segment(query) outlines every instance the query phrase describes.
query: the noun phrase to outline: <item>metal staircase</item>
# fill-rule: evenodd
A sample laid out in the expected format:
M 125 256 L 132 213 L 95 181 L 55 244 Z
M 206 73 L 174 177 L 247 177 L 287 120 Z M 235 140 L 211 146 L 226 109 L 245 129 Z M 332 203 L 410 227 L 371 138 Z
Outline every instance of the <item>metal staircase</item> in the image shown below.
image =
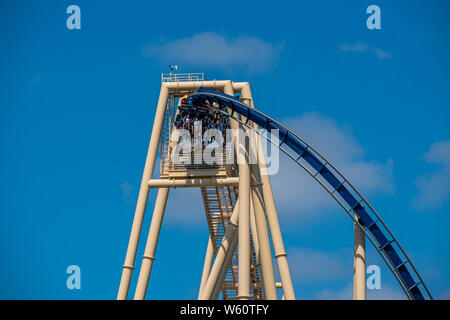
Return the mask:
M 170 151 L 170 139 L 172 132 L 172 125 L 175 113 L 175 99 L 172 95 L 168 101 L 165 114 L 161 133 L 160 144 L 160 152 L 161 160 L 160 175 L 165 175 L 168 171 L 169 161 L 167 161 L 169 157 Z
M 237 199 L 237 188 L 233 187 L 202 187 L 201 190 L 204 206 L 213 247 L 214 256 L 216 256 L 221 245 L 223 237 Z M 224 300 L 232 300 L 237 298 L 238 278 L 238 269 L 237 260 L 234 256 L 226 273 L 222 288 L 222 295 Z M 258 300 L 263 298 L 262 291 L 260 286 L 261 280 L 261 275 L 257 261 L 256 254 L 253 242 L 251 240 L 251 276 L 253 299 Z M 235 256 L 238 249 L 235 250 Z

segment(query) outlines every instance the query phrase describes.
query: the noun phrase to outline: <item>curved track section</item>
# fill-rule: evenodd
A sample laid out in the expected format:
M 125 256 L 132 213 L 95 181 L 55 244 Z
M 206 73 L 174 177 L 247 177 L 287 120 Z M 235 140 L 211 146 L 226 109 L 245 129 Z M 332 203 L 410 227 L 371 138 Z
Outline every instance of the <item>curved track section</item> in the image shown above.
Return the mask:
M 241 102 L 238 98 L 216 91 L 201 88 L 189 96 L 188 102 L 193 105 L 204 105 L 205 101 L 216 102 L 221 106 L 225 107 L 232 113 L 227 113 L 223 110 L 217 109 L 216 110 L 229 116 L 265 138 L 285 153 L 312 176 L 341 206 L 354 221 L 362 227 L 367 237 L 372 243 L 395 277 L 409 299 L 416 300 L 425 300 L 424 291 L 431 300 L 433 298 L 414 265 L 387 226 L 373 208 L 353 185 L 327 160 L 308 143 L 277 121 Z M 260 130 L 256 130 L 247 124 L 250 120 L 259 126 Z M 272 136 L 272 130 L 277 130 L 279 136 Z M 245 118 L 245 122 L 239 119 L 239 114 Z

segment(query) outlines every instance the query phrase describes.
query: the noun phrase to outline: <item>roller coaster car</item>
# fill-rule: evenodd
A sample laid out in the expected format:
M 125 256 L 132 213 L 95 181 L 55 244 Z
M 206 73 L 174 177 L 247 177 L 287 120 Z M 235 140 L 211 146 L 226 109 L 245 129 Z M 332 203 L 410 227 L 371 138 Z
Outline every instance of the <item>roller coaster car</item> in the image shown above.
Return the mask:
M 198 106 L 194 106 L 187 104 L 182 104 L 181 106 L 180 104 L 179 111 L 182 112 L 195 112 L 208 113 L 211 109 L 206 107 Z
M 200 105 L 198 104 L 191 104 L 184 100 L 180 105 L 178 108 L 178 115 L 175 121 L 176 125 L 181 125 L 182 120 L 181 120 L 185 115 L 189 113 L 192 118 L 196 117 L 201 118 L 206 115 L 212 115 L 218 112 L 213 108 L 208 105 L 209 101 L 208 103 Z M 220 118 L 226 118 L 226 125 L 228 128 L 228 118 L 223 116 L 224 115 L 220 115 Z M 217 108 L 221 109 L 221 106 L 217 105 Z

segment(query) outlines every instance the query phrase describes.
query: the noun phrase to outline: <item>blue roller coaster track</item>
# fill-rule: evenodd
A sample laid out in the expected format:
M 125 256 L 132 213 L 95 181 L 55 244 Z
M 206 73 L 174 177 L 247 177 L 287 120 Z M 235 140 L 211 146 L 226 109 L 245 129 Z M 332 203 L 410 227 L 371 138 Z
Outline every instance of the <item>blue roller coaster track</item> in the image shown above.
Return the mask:
M 356 188 L 327 160 L 308 143 L 279 122 L 241 102 L 238 97 L 231 96 L 217 91 L 201 88 L 188 97 L 189 104 L 196 106 L 203 106 L 206 100 L 217 103 L 221 106 L 227 108 L 228 112 L 216 108 L 216 111 L 223 113 L 265 138 L 285 153 L 315 179 L 339 204 L 353 221 L 361 227 L 367 237 L 374 246 L 393 274 L 408 298 L 412 300 L 425 300 L 425 293 L 429 299 L 433 299 L 425 283 L 410 259 L 395 237 L 377 213 Z M 272 130 L 278 130 L 278 135 L 275 140 L 271 134 Z M 251 120 L 260 130 L 255 129 L 247 123 Z M 245 118 L 245 122 L 240 120 L 239 115 Z

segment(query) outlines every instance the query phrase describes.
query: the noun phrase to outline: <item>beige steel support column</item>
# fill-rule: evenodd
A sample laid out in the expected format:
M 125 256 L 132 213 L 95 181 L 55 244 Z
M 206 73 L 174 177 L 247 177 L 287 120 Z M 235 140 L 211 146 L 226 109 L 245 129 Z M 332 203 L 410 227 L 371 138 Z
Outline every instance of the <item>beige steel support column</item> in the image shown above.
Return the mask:
M 204 265 L 202 274 L 200 287 L 198 297 L 199 300 L 202 295 L 202 292 L 205 286 L 207 281 L 210 274 L 213 258 L 213 247 L 211 237 L 209 237 L 207 249 L 205 257 Z
M 262 272 L 263 286 L 265 299 L 272 300 L 276 300 L 277 296 L 275 276 L 272 259 L 272 254 L 266 218 L 264 199 L 261 184 L 261 177 L 258 165 L 256 163 L 250 164 L 252 188 L 251 189 L 251 194 L 254 214 L 257 232 L 257 236 L 259 245 L 259 255 Z M 260 143 L 259 138 L 252 130 L 246 129 L 250 139 L 250 154 L 254 155 L 250 158 L 257 160 L 257 145 Z M 251 95 L 245 88 L 241 93 L 241 95 L 245 103 L 251 106 Z M 252 124 L 253 128 L 257 129 L 256 125 Z
M 261 186 L 254 186 L 252 189 L 252 199 L 257 232 L 259 243 L 259 248 L 260 250 L 259 255 L 261 263 L 262 275 L 264 288 L 265 298 L 269 300 L 276 300 L 277 298 L 275 277 L 272 259 L 272 255 L 269 235 L 265 212 L 263 204 L 264 204 L 262 196 L 262 190 L 258 190 Z M 258 174 L 252 170 L 252 172 L 256 174 L 256 179 L 258 179 Z
M 162 84 L 158 103 L 155 115 L 154 123 L 143 174 L 136 208 L 131 231 L 127 251 L 117 298 L 119 300 L 123 300 L 127 299 L 128 292 L 137 249 L 143 221 L 148 197 L 149 188 L 147 183 L 152 177 L 156 160 L 161 132 L 169 93 L 169 91 L 166 86 Z
M 287 259 L 287 253 L 286 253 L 282 237 L 276 208 L 273 196 L 273 193 L 269 176 L 266 174 L 267 172 L 265 157 L 261 142 L 257 142 L 257 152 L 258 164 L 261 175 L 262 188 L 267 217 L 273 244 L 275 256 L 278 267 L 281 280 L 283 286 L 283 290 L 286 300 L 295 300 L 295 295 Z M 250 99 L 250 104 L 253 109 L 254 105 L 249 85 L 248 83 L 242 84 L 241 95 L 243 99 Z
M 158 191 L 153 214 L 150 228 L 144 253 L 141 267 L 136 289 L 134 297 L 135 300 L 141 300 L 145 299 L 145 296 L 152 267 L 155 257 L 155 253 L 160 231 L 169 192 L 169 188 L 162 188 L 158 190 Z
M 284 295 L 286 300 L 295 300 L 295 295 L 287 259 L 287 253 L 286 253 L 283 241 L 276 208 L 269 176 L 261 173 L 261 175 L 263 194 L 265 201 L 267 217 L 273 244 L 275 256 L 283 288 Z M 261 144 L 258 148 L 258 160 L 261 171 L 266 170 L 265 161 L 260 156 L 264 157 L 264 153 Z M 261 163 L 259 159 L 262 159 Z
M 353 280 L 353 300 L 366 300 L 366 273 L 365 240 L 365 236 L 364 232 L 360 226 L 355 223 L 354 238 L 354 257 Z
M 237 244 L 237 234 L 239 211 L 239 199 L 235 205 L 229 224 L 228 224 L 220 247 L 210 272 L 204 288 L 199 298 L 201 300 L 214 299 L 215 292 L 219 292 L 224 278 Z
M 250 223 L 251 237 L 253 241 L 253 245 L 255 253 L 256 263 L 259 264 L 260 262 L 260 249 L 258 233 L 254 208 L 252 199 L 250 197 Z
M 251 298 L 250 289 L 250 215 L 250 171 L 248 161 L 248 149 L 245 143 L 245 139 L 241 144 L 237 136 L 234 137 L 237 139 L 236 155 L 238 160 L 239 172 L 239 216 L 238 245 L 238 263 L 239 267 L 238 272 L 238 300 L 246 300 Z M 234 95 L 231 82 L 224 87 L 224 93 L 231 95 Z M 236 132 L 241 126 L 236 121 L 231 120 L 231 128 Z

